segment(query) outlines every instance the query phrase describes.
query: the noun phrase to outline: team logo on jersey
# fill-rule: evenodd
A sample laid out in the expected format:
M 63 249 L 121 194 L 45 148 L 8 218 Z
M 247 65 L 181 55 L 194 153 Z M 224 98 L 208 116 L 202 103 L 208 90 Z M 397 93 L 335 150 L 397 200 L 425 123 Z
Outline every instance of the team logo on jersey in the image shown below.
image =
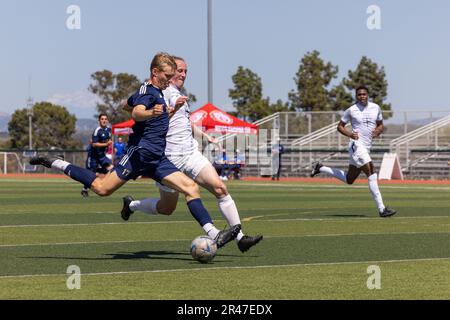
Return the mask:
M 126 177 L 131 173 L 130 170 L 124 168 L 122 172 L 122 174 L 125 178 Z
M 214 120 L 228 125 L 233 123 L 233 119 L 228 115 L 220 111 L 215 110 L 211 112 L 210 111 L 210 115 Z
M 190 120 L 194 123 L 196 123 L 202 121 L 207 116 L 207 112 L 202 110 L 200 110 L 195 112 L 190 115 Z

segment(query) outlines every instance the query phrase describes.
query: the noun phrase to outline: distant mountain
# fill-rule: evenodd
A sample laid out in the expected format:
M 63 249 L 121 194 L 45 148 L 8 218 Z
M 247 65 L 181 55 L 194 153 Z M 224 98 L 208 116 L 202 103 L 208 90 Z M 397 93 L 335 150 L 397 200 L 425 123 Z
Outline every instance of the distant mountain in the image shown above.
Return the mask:
M 87 131 L 92 132 L 98 125 L 98 121 L 94 119 L 84 118 L 80 118 L 82 119 L 77 119 L 76 126 L 76 131 L 79 132 Z
M 10 120 L 11 116 L 8 114 L 1 112 L 0 113 L 0 133 L 9 131 L 8 130 L 8 123 Z

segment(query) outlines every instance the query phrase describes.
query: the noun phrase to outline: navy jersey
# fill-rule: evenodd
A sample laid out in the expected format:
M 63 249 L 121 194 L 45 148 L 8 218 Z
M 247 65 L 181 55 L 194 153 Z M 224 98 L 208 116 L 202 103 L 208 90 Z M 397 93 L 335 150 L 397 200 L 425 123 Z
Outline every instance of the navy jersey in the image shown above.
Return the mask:
M 111 139 L 111 128 L 107 127 L 106 128 L 98 127 L 97 127 L 94 131 L 92 135 L 92 143 L 104 143 Z M 104 156 L 106 151 L 107 147 L 92 147 L 91 150 L 91 155 L 94 157 Z
M 144 105 L 148 111 L 156 105 L 160 104 L 164 105 L 164 111 L 162 115 L 142 121 L 136 121 L 132 128 L 134 132 L 129 136 L 128 149 L 132 146 L 137 146 L 149 152 L 152 157 L 159 157 L 163 156 L 166 145 L 166 137 L 169 125 L 169 116 L 166 103 L 162 91 L 150 84 L 144 83 L 139 90 L 128 99 L 128 105 L 132 107 L 139 105 Z

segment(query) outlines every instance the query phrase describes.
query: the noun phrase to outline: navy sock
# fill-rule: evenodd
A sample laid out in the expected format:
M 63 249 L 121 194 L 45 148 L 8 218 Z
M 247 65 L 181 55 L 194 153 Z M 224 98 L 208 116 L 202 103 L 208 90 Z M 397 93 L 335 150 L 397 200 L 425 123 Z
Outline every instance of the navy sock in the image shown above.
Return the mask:
M 90 188 L 90 187 L 92 183 L 96 178 L 96 174 L 91 171 L 87 169 L 82 168 L 69 164 L 64 171 L 65 174 L 75 180 L 82 183 L 85 187 Z
M 188 202 L 187 203 L 189 209 L 192 215 L 198 222 L 202 227 L 206 224 L 209 223 L 213 224 L 212 220 L 208 212 L 205 207 L 204 207 L 202 202 L 201 199 L 197 198 Z

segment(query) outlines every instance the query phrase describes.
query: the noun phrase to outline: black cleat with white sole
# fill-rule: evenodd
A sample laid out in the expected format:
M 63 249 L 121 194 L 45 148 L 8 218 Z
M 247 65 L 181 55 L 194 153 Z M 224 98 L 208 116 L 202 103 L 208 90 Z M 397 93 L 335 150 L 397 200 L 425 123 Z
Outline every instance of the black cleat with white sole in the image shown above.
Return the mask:
M 320 173 L 320 169 L 323 165 L 319 162 L 316 162 L 314 165 L 312 170 L 310 176 L 313 177 L 318 174 Z
M 237 224 L 227 229 L 220 231 L 214 239 L 219 249 L 229 242 L 235 239 L 239 233 L 241 229 L 241 225 Z
M 381 212 L 379 212 L 380 217 L 390 217 L 396 214 L 397 212 L 393 209 L 391 209 L 387 207 Z
M 121 212 L 121 216 L 123 220 L 127 221 L 129 219 L 130 215 L 134 213 L 129 207 L 131 202 L 135 200 L 130 196 L 126 196 L 124 197 L 123 198 L 123 207 Z
M 255 245 L 263 239 L 263 235 L 251 236 L 244 235 L 239 241 L 238 243 L 238 247 L 241 252 L 245 252 L 249 250 L 251 247 Z
M 64 157 L 61 155 L 54 157 L 48 157 L 40 156 L 32 157 L 29 162 L 32 165 L 41 165 L 47 168 L 51 168 L 52 167 L 52 163 L 57 160 L 64 160 Z

